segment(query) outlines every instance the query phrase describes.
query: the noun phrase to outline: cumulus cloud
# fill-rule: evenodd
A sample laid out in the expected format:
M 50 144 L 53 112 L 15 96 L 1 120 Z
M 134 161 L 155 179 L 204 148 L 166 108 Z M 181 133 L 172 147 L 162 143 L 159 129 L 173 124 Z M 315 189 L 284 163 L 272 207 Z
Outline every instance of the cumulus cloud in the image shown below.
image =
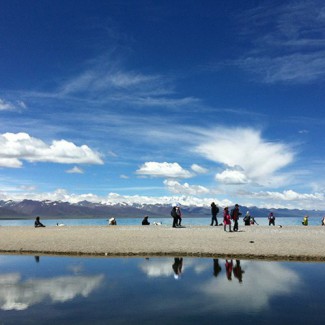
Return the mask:
M 161 163 L 155 162 L 146 162 L 135 172 L 139 175 L 144 175 L 154 177 L 176 178 L 189 178 L 193 176 L 190 172 L 184 169 L 177 163 L 171 163 L 165 162 Z
M 202 167 L 201 166 L 196 164 L 192 164 L 191 167 L 192 170 L 198 174 L 204 174 L 208 172 L 208 170 L 206 168 Z
M 171 192 L 176 194 L 187 195 L 199 195 L 208 194 L 210 191 L 206 187 L 198 185 L 190 185 L 187 183 L 182 184 L 174 180 L 166 180 L 165 179 L 164 184 L 168 189 Z
M 39 139 L 32 137 L 26 133 L 7 133 L 0 135 L 0 167 L 18 168 L 22 166 L 22 159 L 31 162 L 47 162 L 73 164 L 73 163 L 86 164 L 103 164 L 100 154 L 90 149 L 87 145 L 77 146 L 73 143 L 65 140 L 55 140 L 49 145 Z
M 216 174 L 215 179 L 220 182 L 226 184 L 237 185 L 241 184 L 245 184 L 249 182 L 249 181 L 244 173 L 238 170 L 231 170 L 227 169 L 220 173 Z
M 74 167 L 68 170 L 66 170 L 66 173 L 77 174 L 83 174 L 84 172 L 82 169 L 77 166 L 74 166 Z
M 205 138 L 194 150 L 208 159 L 218 163 L 224 164 L 228 167 L 226 172 L 218 174 L 218 178 L 221 182 L 224 179 L 228 181 L 235 179 L 241 183 L 245 182 L 255 182 L 261 184 L 266 184 L 271 177 L 282 168 L 286 166 L 292 162 L 294 157 L 293 150 L 287 145 L 283 143 L 267 141 L 262 138 L 260 132 L 249 128 L 223 129 L 220 128 L 215 132 L 207 134 Z
M 0 282 L 2 285 L 0 288 L 0 308 L 3 310 L 26 310 L 31 306 L 42 302 L 49 299 L 53 302 L 63 302 L 71 300 L 78 296 L 86 297 L 94 290 L 100 286 L 104 279 L 104 275 L 88 276 L 64 276 L 47 279 L 32 279 L 22 282 L 19 274 L 18 273 L 0 275 Z

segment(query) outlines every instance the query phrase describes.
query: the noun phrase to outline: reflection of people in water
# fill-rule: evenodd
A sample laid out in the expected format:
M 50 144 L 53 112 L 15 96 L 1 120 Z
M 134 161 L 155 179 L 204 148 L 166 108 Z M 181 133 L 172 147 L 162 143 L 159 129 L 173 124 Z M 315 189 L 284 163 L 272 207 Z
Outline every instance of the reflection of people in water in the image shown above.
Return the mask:
M 230 282 L 232 279 L 232 274 L 233 266 L 233 262 L 231 259 L 230 261 L 226 260 L 225 266 L 226 270 L 227 278 Z
M 35 220 L 35 224 L 34 222 L 35 227 L 45 227 L 45 225 L 44 225 L 40 222 L 40 218 L 38 215 Z
M 233 271 L 234 277 L 238 279 L 241 284 L 242 281 L 242 277 L 243 273 L 245 273 L 242 269 L 240 264 L 240 260 L 236 260 L 236 264 L 233 269 Z
M 37 263 L 39 263 L 40 259 L 40 257 L 38 256 L 34 256 L 36 264 Z
M 218 275 L 221 271 L 221 267 L 220 267 L 218 259 L 213 259 L 213 273 L 214 277 L 217 277 Z
M 183 258 L 174 258 L 174 265 L 173 263 L 172 267 L 174 271 L 174 278 L 177 279 L 179 278 L 182 272 L 182 270 Z

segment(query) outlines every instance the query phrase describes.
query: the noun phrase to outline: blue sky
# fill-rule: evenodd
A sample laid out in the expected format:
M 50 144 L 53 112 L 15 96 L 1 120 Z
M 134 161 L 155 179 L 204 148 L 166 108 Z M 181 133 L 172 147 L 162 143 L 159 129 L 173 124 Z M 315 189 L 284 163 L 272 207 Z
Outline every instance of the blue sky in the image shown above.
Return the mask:
M 26 1 L 2 0 L 0 6 L 0 199 L 25 199 L 107 202 L 154 203 L 210 204 L 212 199 L 221 206 L 237 203 L 250 206 L 325 209 L 324 155 L 325 99 L 325 5 L 323 1 L 190 1 L 94 1 Z

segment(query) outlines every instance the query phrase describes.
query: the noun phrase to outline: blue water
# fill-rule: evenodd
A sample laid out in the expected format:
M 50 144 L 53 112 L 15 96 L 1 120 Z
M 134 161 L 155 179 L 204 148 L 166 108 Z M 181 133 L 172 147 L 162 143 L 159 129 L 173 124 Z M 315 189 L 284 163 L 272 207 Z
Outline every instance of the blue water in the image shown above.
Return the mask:
M 0 324 L 155 324 L 159 325 L 174 324 L 273 324 L 325 324 L 325 316 L 323 312 L 325 295 L 325 263 L 319 263 L 247 261 L 201 258 L 93 258 L 34 256 L 0 256 Z
M 54 226 L 58 223 L 62 223 L 68 226 L 78 226 L 98 225 L 100 226 L 109 224 L 108 223 L 106 218 L 82 219 L 44 219 L 46 218 L 40 220 L 46 225 L 49 226 Z M 182 225 L 187 226 L 210 226 L 210 218 L 189 218 L 183 217 Z M 302 218 L 295 218 L 291 217 L 283 218 L 280 217 L 276 219 L 275 224 L 276 226 L 280 225 L 285 226 L 301 226 Z M 34 226 L 34 220 L 0 220 L 0 225 L 5 226 Z M 141 225 L 142 218 L 117 218 L 117 225 Z M 170 226 L 172 223 L 172 218 L 148 218 L 152 225 L 154 221 L 155 222 L 161 222 L 165 226 Z M 321 218 L 313 217 L 309 217 L 309 226 L 321 226 Z M 262 226 L 268 226 L 268 218 L 255 218 L 258 224 Z M 240 220 L 239 225 L 244 226 L 243 220 Z M 218 222 L 221 223 L 223 218 L 218 218 Z

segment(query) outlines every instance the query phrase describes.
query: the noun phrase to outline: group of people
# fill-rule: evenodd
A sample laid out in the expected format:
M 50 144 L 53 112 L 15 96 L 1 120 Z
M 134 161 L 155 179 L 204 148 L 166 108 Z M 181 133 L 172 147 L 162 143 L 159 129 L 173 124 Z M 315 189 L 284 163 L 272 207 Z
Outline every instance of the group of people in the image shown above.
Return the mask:
M 242 214 L 239 210 L 239 205 L 235 204 L 234 208 L 229 211 L 229 207 L 225 207 L 223 211 L 223 223 L 218 224 L 217 216 L 219 212 L 219 207 L 213 201 L 211 204 L 211 222 L 210 226 L 224 226 L 224 231 L 226 231 L 233 232 L 231 231 L 238 232 L 238 222 Z M 171 215 L 173 219 L 172 226 L 173 228 L 182 227 L 182 213 L 179 205 L 172 206 Z M 253 216 L 251 216 L 249 211 L 247 211 L 245 216 L 243 219 L 244 225 L 247 226 L 258 224 Z M 268 217 L 269 225 L 275 226 L 275 215 L 271 211 Z M 37 216 L 34 223 L 35 228 L 42 227 L 46 226 L 40 221 L 40 217 Z M 113 217 L 108 220 L 108 225 L 117 225 L 117 220 Z M 150 217 L 145 216 L 142 221 L 142 225 L 150 225 L 148 218 Z M 309 218 L 307 214 L 302 221 L 302 225 L 307 226 Z M 321 225 L 325 227 L 325 216 L 321 220 Z M 156 223 L 155 221 L 154 225 L 161 225 L 161 223 Z M 230 228 L 233 222 L 233 230 Z M 57 224 L 58 227 L 64 224 Z
M 223 221 L 224 231 L 227 231 L 227 226 L 229 231 L 229 232 L 236 231 L 234 232 L 238 231 L 238 222 L 242 214 L 239 210 L 239 205 L 235 204 L 234 208 L 229 211 L 229 207 L 225 207 L 223 211 Z M 217 215 L 219 212 L 219 207 L 214 203 L 216 202 L 212 202 L 211 205 L 211 226 L 216 226 L 221 225 L 223 224 L 218 224 Z M 249 211 L 247 211 L 245 216 L 243 219 L 245 226 L 249 226 L 251 225 L 258 224 L 253 216 L 251 216 Z M 269 217 L 268 215 L 269 225 L 275 225 L 275 217 L 273 213 L 274 212 L 270 212 Z M 231 227 L 233 221 L 233 229 L 232 231 Z M 324 218 L 324 225 L 325 223 L 325 216 Z
M 182 219 L 182 213 L 180 208 L 179 205 L 174 205 L 176 206 L 173 206 L 171 211 L 171 215 L 173 219 L 172 227 L 174 228 L 181 227 Z

